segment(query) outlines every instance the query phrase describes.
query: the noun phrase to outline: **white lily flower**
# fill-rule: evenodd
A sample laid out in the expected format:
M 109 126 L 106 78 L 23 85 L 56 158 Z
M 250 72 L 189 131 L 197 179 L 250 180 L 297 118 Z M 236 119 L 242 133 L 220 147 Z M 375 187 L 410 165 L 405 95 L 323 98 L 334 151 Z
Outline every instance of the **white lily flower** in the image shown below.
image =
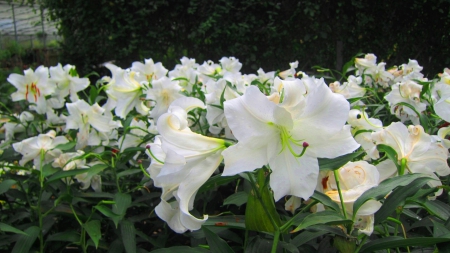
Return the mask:
M 162 114 L 166 113 L 168 109 L 170 104 L 178 98 L 183 97 L 183 96 L 180 92 L 182 88 L 181 87 L 178 81 L 174 81 L 166 77 L 163 77 L 159 79 L 152 82 L 152 88 L 147 91 L 147 97 L 145 98 L 155 101 L 156 104 L 150 112 L 150 115 L 156 122 Z
M 182 98 L 177 100 L 170 107 L 167 113 L 160 116 L 157 125 L 160 135 L 155 138 L 155 143 L 150 145 L 149 153 L 153 159 L 149 170 L 155 186 L 163 188 L 163 193 L 161 197 L 161 202 L 155 210 L 159 217 L 166 221 L 173 230 L 179 233 L 185 232 L 187 230 L 198 230 L 207 218 L 207 214 L 201 219 L 192 216 L 189 211 L 193 208 L 193 201 L 198 190 L 210 177 L 217 168 L 222 160 L 221 152 L 225 149 L 227 144 L 224 140 L 207 137 L 193 132 L 188 128 L 187 112 L 191 109 L 200 106 L 204 108 L 204 104 L 200 100 L 193 98 Z M 169 204 L 168 201 L 175 196 L 176 202 Z
M 390 146 L 397 152 L 399 164 L 405 164 L 405 172 L 414 173 L 420 173 L 427 174 L 436 179 L 429 182 L 432 187 L 442 185 L 439 179 L 434 173 L 440 176 L 445 176 L 450 174 L 450 169 L 447 163 L 447 159 L 449 154 L 448 149 L 444 147 L 441 143 L 437 143 L 433 142 L 431 136 L 424 132 L 423 127 L 419 125 L 407 127 L 400 122 L 396 122 L 382 130 L 372 134 L 373 140 L 378 144 L 384 144 Z M 397 175 L 397 169 L 393 162 L 389 160 L 376 165 L 380 172 L 380 180 Z M 442 188 L 434 195 L 437 196 L 442 193 Z
M 106 92 L 108 94 L 109 100 L 111 99 L 116 102 L 108 102 L 115 106 L 115 114 L 121 118 L 125 118 L 132 109 L 135 108 L 137 112 L 143 115 L 148 115 L 149 109 L 140 98 L 144 93 L 147 88 L 148 82 L 144 81 L 138 82 L 139 73 L 134 71 L 130 71 L 124 70 L 112 64 L 108 64 L 104 65 L 112 72 L 112 79 L 111 79 Z
M 285 99 L 279 104 L 271 101 L 254 86 L 249 87 L 243 96 L 224 102 L 225 114 L 230 128 L 239 142 L 223 152 L 225 163 L 223 176 L 236 174 L 247 171 L 252 171 L 268 164 L 272 172 L 270 180 L 270 185 L 274 192 L 274 199 L 278 200 L 285 195 L 292 195 L 306 199 L 312 195 L 316 186 L 319 170 L 317 157 L 333 158 L 353 151 L 359 146 L 351 136 L 350 127 L 344 127 L 349 111 L 349 104 L 342 95 L 333 94 L 322 80 L 316 80 L 312 78 L 306 78 L 301 81 L 297 79 L 290 81 L 282 81 L 281 96 Z
M 419 113 L 423 112 L 426 108 L 427 104 L 420 100 L 420 94 L 422 90 L 422 86 L 411 80 L 407 80 L 409 81 L 394 84 L 392 87 L 392 91 L 387 94 L 385 98 L 389 103 L 391 113 L 394 114 L 403 122 L 410 120 L 415 124 L 419 124 L 419 118 L 417 114 L 410 108 L 406 106 L 397 104 L 402 102 L 411 105 Z
M 79 129 L 77 136 L 77 141 L 76 150 L 81 149 L 88 145 L 89 135 L 91 131 L 91 126 L 99 132 L 104 133 L 109 133 L 120 123 L 112 121 L 112 116 L 104 115 L 105 109 L 101 108 L 97 103 L 91 106 L 84 100 L 79 100 L 73 103 L 67 103 L 66 106 L 70 114 L 67 118 L 66 130 L 71 129 Z
M 23 167 L 29 160 L 34 160 L 35 168 L 39 170 L 41 165 L 41 152 L 45 152 L 44 163 L 46 163 L 54 159 L 60 152 L 54 149 L 57 145 L 62 144 L 69 142 L 67 138 L 63 136 L 57 136 L 55 131 L 51 130 L 46 134 L 40 134 L 37 136 L 26 139 L 12 145 L 15 151 L 23 155 L 22 159 L 18 162 Z
M 369 118 L 369 117 L 365 111 L 361 111 L 356 109 L 352 109 L 349 113 L 348 122 L 352 127 L 352 133 L 356 141 L 361 145 L 368 156 L 368 158 L 375 159 L 379 159 L 379 153 L 373 140 L 372 139 L 372 135 L 370 131 L 375 131 L 382 130 L 382 122 L 378 119 L 373 118 Z M 368 130 L 367 132 L 363 130 Z
M 338 169 L 337 174 L 339 178 L 341 192 L 347 214 L 353 215 L 353 204 L 363 193 L 369 189 L 378 185 L 379 181 L 379 173 L 376 167 L 364 161 L 360 161 L 356 162 L 350 162 Z M 381 203 L 374 200 L 370 200 L 363 205 L 358 211 L 356 215 L 356 226 L 360 229 L 359 232 L 369 235 L 373 232 L 373 214 L 381 208 Z M 321 181 L 324 193 L 341 206 L 341 202 L 334 174 L 334 172 L 330 171 L 323 176 Z M 357 222 L 363 220 L 366 222 Z
M 434 93 L 434 98 L 435 102 L 433 106 L 435 113 L 444 120 L 448 122 L 450 122 L 450 74 L 446 72 L 443 72 L 445 73 L 441 76 L 441 80 L 433 86 L 432 91 L 433 95 Z
M 78 75 L 74 76 L 71 72 L 75 69 L 75 66 L 67 64 L 63 67 L 59 62 L 58 65 L 54 67 L 50 67 L 50 76 L 49 82 L 53 83 L 57 87 L 55 96 L 60 100 L 64 100 L 64 98 L 70 94 L 70 99 L 73 103 L 79 99 L 77 93 L 78 92 L 83 90 L 88 87 L 90 82 L 88 78 L 79 78 Z
M 358 77 L 353 76 L 349 76 L 348 81 L 349 82 L 345 82 L 341 85 L 339 81 L 334 82 L 330 84 L 329 83 L 329 88 L 335 93 L 343 95 L 346 99 L 361 97 L 363 97 L 366 92 L 366 89 L 360 86 L 358 86 L 362 83 L 362 79 L 359 75 Z
M 156 80 L 161 78 L 167 74 L 168 70 L 159 62 L 155 64 L 153 60 L 154 59 L 146 59 L 145 58 L 144 63 L 138 62 L 133 62 L 132 65 L 131 70 L 140 73 L 140 75 L 136 76 L 136 81 L 140 82 L 144 81 L 149 82 L 152 80 Z
M 15 101 L 27 100 L 29 102 L 36 105 L 29 107 L 37 112 L 37 113 L 42 114 L 46 113 L 47 109 L 47 104 L 45 96 L 50 95 L 55 91 L 56 86 L 48 82 L 49 74 L 48 68 L 41 66 L 39 66 L 35 71 L 28 69 L 24 71 L 24 75 L 21 75 L 13 73 L 8 77 L 7 81 L 17 88 L 17 91 L 11 94 L 12 100 Z

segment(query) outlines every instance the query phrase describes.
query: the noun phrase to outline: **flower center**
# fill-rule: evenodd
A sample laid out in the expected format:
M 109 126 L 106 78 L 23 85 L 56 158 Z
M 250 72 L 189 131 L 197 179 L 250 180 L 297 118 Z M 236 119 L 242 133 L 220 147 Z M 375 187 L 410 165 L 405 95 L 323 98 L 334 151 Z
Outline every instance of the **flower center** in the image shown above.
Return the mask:
M 302 140 L 295 140 L 286 128 L 287 127 L 281 126 L 277 126 L 277 127 L 280 131 L 280 135 L 282 147 L 280 153 L 287 147 L 293 156 L 294 155 L 295 157 L 299 157 L 303 156 L 306 151 L 306 150 L 309 145 L 307 142 L 303 142 Z M 302 147 L 302 151 L 298 154 L 294 150 L 293 146 L 295 146 Z

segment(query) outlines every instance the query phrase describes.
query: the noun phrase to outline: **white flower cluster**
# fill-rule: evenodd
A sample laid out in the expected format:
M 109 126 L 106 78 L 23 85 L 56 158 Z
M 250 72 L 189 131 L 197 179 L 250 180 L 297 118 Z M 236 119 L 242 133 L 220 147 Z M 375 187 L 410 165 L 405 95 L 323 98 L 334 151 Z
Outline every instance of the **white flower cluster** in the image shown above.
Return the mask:
M 270 169 L 270 185 L 276 202 L 287 195 L 307 200 L 318 189 L 335 201 L 340 203 L 335 180 L 330 173 L 319 173 L 319 158 L 334 158 L 353 152 L 359 148 L 366 153 L 365 161 L 355 161 L 339 169 L 339 180 L 346 183 L 342 190 L 347 212 L 352 212 L 350 205 L 363 193 L 383 180 L 398 175 L 397 164 L 401 163 L 408 173 L 426 173 L 437 179 L 429 184 L 433 187 L 440 185 L 439 176 L 450 175 L 450 169 L 447 164 L 450 128 L 426 132 L 420 123 L 426 112 L 434 112 L 437 123 L 450 122 L 450 72 L 447 68 L 437 80 L 427 80 L 421 73 L 422 68 L 413 60 L 396 68 L 385 70 L 385 62 L 377 63 L 373 53 L 355 60 L 355 74 L 349 76 L 343 84 L 336 82 L 327 85 L 324 79 L 312 77 L 296 70 L 298 62 L 291 63 L 289 69 L 278 73 L 274 71 L 266 73 L 260 68 L 256 74 L 245 75 L 240 72 L 242 65 L 235 57 L 224 57 L 217 63 L 210 61 L 199 64 L 185 57 L 170 72 L 161 64 L 148 59 L 143 63 L 135 61 L 129 69 L 123 69 L 111 64 L 104 65 L 111 71 L 111 76 L 105 76 L 87 95 L 84 90 L 89 87 L 88 78 L 79 78 L 74 66 L 39 67 L 34 71 L 28 68 L 23 75 L 13 74 L 7 80 L 18 89 L 11 95 L 13 101 L 27 100 L 30 107 L 18 116 L 8 115 L 16 119 L 4 122 L 5 140 L 13 142 L 14 150 L 23 155 L 19 165 L 25 166 L 31 159 L 35 168 L 40 169 L 44 163 L 67 170 L 92 167 L 100 161 L 93 159 L 88 162 L 85 153 L 87 149 L 103 152 L 107 146 L 119 153 L 130 147 L 146 147 L 151 163 L 148 170 L 155 186 L 162 188 L 161 202 L 156 208 L 157 215 L 168 223 L 173 230 L 180 233 L 199 229 L 208 217 L 196 218 L 190 213 L 198 190 L 224 162 L 223 177 L 253 171 L 264 166 Z M 358 211 L 356 226 L 364 233 L 371 234 L 373 229 L 373 215 L 381 205 L 371 202 Z M 91 186 L 98 191 L 102 190 L 100 176 L 85 173 L 75 177 L 86 188 Z M 398 155 L 398 161 L 384 160 L 376 149 L 379 144 L 390 146 Z M 43 123 L 33 128 L 40 134 L 18 141 L 14 138 L 19 132 L 27 133 L 36 117 L 44 118 Z M 387 102 L 390 126 L 384 127 L 386 119 L 376 114 L 386 107 L 384 98 Z M 61 151 L 58 146 L 70 141 L 76 142 L 71 152 Z M 106 97 L 96 93 L 104 90 Z M 88 96 L 80 98 L 79 91 Z M 68 137 L 75 131 L 74 140 Z M 370 161 L 378 161 L 376 168 Z M 394 122 L 393 118 L 397 118 L 402 122 Z M 375 99 L 371 105 L 366 102 Z

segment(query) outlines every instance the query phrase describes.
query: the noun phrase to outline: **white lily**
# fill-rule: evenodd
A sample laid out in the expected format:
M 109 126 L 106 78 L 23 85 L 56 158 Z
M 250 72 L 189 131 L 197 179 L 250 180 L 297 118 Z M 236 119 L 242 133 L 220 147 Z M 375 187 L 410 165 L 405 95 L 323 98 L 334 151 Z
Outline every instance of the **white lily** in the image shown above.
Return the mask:
M 106 92 L 108 94 L 109 100 L 111 99 L 116 102 L 109 102 L 115 105 L 115 114 L 121 118 L 125 118 L 132 109 L 135 108 L 137 112 L 143 115 L 148 115 L 149 109 L 140 98 L 148 87 L 147 86 L 148 82 L 144 81 L 138 82 L 139 72 L 124 70 L 112 64 L 107 64 L 105 65 L 112 73 L 112 79 L 110 80 L 110 84 L 108 84 Z
M 87 88 L 90 82 L 88 78 L 79 78 L 78 75 L 73 75 L 73 70 L 75 70 L 75 66 L 67 64 L 63 67 L 59 62 L 58 65 L 50 68 L 50 76 L 49 82 L 53 83 L 57 87 L 55 96 L 60 100 L 64 100 L 64 98 L 70 94 L 70 100 L 73 102 L 79 100 L 77 92 L 81 91 Z
M 206 137 L 191 131 L 188 126 L 187 111 L 197 107 L 204 108 L 204 104 L 200 100 L 193 98 L 180 98 L 173 103 L 169 108 L 168 112 L 160 116 L 157 124 L 158 132 L 161 134 L 155 138 L 155 143 L 151 144 L 149 153 L 153 159 L 149 170 L 155 186 L 163 188 L 163 193 L 161 197 L 161 202 L 155 210 L 159 217 L 167 222 L 174 231 L 181 233 L 187 230 L 195 230 L 200 229 L 201 225 L 207 220 L 207 214 L 201 219 L 192 216 L 189 211 L 193 208 L 193 201 L 198 190 L 210 177 L 217 168 L 222 160 L 221 152 L 227 147 L 226 141 L 219 139 Z M 176 202 L 168 204 L 168 201 L 175 196 Z
M 422 173 L 427 174 L 436 179 L 429 182 L 432 187 L 442 185 L 439 179 L 434 173 L 440 176 L 445 176 L 450 174 L 450 169 L 447 163 L 449 151 L 442 144 L 433 142 L 431 136 L 424 132 L 423 127 L 419 125 L 406 127 L 403 123 L 396 122 L 382 130 L 372 134 L 373 140 L 378 144 L 384 144 L 390 146 L 397 152 L 398 158 L 397 162 L 405 167 L 405 172 L 414 173 Z M 397 175 L 397 169 L 392 161 L 388 160 L 376 165 L 380 172 L 380 181 L 393 176 Z M 434 195 L 437 196 L 442 193 L 442 188 Z
M 364 161 L 360 161 L 356 162 L 350 162 L 338 169 L 337 173 L 340 184 L 340 189 L 347 214 L 353 215 L 353 204 L 363 193 L 369 189 L 378 185 L 380 175 L 376 167 Z M 369 235 L 373 232 L 373 214 L 381 208 L 381 203 L 374 200 L 370 200 L 361 207 L 356 214 L 356 226 L 360 229 L 359 232 Z M 324 193 L 341 206 L 341 201 L 334 174 L 334 172 L 330 171 L 323 176 L 321 181 Z M 368 220 L 372 222 L 364 222 L 364 227 L 362 222 L 358 223 L 360 219 L 366 221 Z
M 183 96 L 180 92 L 182 88 L 181 87 L 178 81 L 174 81 L 166 77 L 162 77 L 161 79 L 155 80 L 151 83 L 153 87 L 147 91 L 147 97 L 145 98 L 152 100 L 157 104 L 152 108 L 150 115 L 156 122 L 162 114 L 166 113 L 171 103 L 178 98 L 183 97 Z
M 67 138 L 63 136 L 57 136 L 55 131 L 51 130 L 46 134 L 40 134 L 37 136 L 26 139 L 12 145 L 15 151 L 23 155 L 22 159 L 18 162 L 23 167 L 28 161 L 34 160 L 35 168 L 39 170 L 41 166 L 41 153 L 45 151 L 44 160 L 44 164 L 54 159 L 60 152 L 54 149 L 57 145 L 62 144 L 69 142 Z
M 344 127 L 349 110 L 349 105 L 345 98 L 331 92 L 323 81 L 310 78 L 306 78 L 301 81 L 297 79 L 290 81 L 282 81 L 281 96 L 285 99 L 279 104 L 271 101 L 254 86 L 249 87 L 243 96 L 224 102 L 225 114 L 230 128 L 239 142 L 223 152 L 225 163 L 223 176 L 236 174 L 247 171 L 252 171 L 268 164 L 272 172 L 270 180 L 270 185 L 274 192 L 274 199 L 278 200 L 285 195 L 292 195 L 306 199 L 312 195 L 316 186 L 319 170 L 317 157 L 333 158 L 353 151 L 359 146 L 352 138 L 349 127 Z
M 85 100 L 79 100 L 73 103 L 67 103 L 66 106 L 68 110 L 70 115 L 66 119 L 67 121 L 66 126 L 66 130 L 71 129 L 79 129 L 77 136 L 77 141 L 76 150 L 81 149 L 88 145 L 89 135 L 91 130 L 91 126 L 99 132 L 106 133 L 110 133 L 114 127 L 120 125 L 120 122 L 114 122 L 111 115 L 104 115 L 105 110 L 97 104 L 90 106 Z
M 15 101 L 26 100 L 31 103 L 36 104 L 30 107 L 38 113 L 42 114 L 46 113 L 47 109 L 47 104 L 45 96 L 50 95 L 55 91 L 56 86 L 48 81 L 49 75 L 48 68 L 41 66 L 39 66 L 35 71 L 28 69 L 24 71 L 24 75 L 21 75 L 13 73 L 8 77 L 7 81 L 17 88 L 17 91 L 11 94 L 12 100 Z

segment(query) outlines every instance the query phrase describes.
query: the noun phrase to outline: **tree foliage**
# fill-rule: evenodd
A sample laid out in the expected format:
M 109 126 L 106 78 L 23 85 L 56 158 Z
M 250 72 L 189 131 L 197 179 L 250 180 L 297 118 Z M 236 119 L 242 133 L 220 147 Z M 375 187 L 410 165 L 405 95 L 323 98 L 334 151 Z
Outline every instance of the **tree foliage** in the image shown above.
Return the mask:
M 237 57 L 248 68 L 243 71 L 253 71 L 258 67 L 268 70 L 287 68 L 284 62 L 299 60 L 299 69 L 308 69 L 317 64 L 340 67 L 341 63 L 340 59 L 349 59 L 357 53 L 373 53 L 386 62 L 406 62 L 409 57 L 415 57 L 425 68 L 424 73 L 434 73 L 442 71 L 434 67 L 450 64 L 450 52 L 447 46 L 450 30 L 450 1 L 446 0 L 429 1 L 425 0 L 414 0 L 406 3 L 399 1 L 381 0 L 376 3 L 351 0 L 339 1 L 321 0 L 317 1 L 259 0 L 192 0 L 188 1 L 166 0 L 145 1 L 133 0 L 102 0 L 78 1 L 42 0 L 42 4 L 51 11 L 51 18 L 60 20 L 60 32 L 64 38 L 63 46 L 63 62 L 74 64 L 84 73 L 91 71 L 99 64 L 106 61 L 116 60 L 116 64 L 125 67 L 137 59 L 152 58 L 156 61 L 162 61 L 164 65 L 170 66 L 183 56 L 196 58 L 198 62 L 210 59 L 216 61 L 220 57 L 225 55 Z

